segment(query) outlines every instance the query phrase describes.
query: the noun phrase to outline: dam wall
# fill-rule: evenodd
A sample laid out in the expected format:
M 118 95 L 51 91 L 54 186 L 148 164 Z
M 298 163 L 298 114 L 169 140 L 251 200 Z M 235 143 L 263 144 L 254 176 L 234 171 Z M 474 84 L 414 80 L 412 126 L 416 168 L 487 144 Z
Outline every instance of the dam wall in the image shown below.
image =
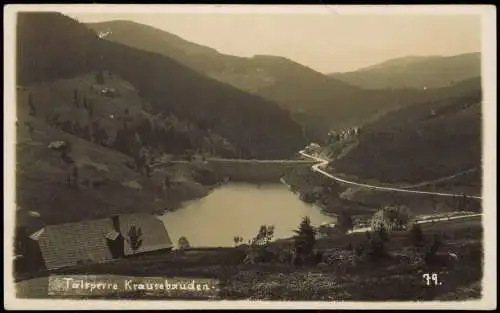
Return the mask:
M 226 177 L 231 181 L 254 182 L 279 182 L 280 178 L 284 176 L 287 171 L 300 168 L 309 168 L 318 162 L 306 160 L 251 160 L 229 159 L 208 159 L 207 163 L 212 170 L 219 176 Z

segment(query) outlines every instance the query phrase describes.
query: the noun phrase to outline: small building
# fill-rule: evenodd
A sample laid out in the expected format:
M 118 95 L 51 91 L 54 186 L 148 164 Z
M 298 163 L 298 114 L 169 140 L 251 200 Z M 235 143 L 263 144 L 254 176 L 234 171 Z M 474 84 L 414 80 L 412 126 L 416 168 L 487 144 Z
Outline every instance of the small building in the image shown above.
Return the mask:
M 317 229 L 316 235 L 316 239 L 319 239 L 334 236 L 342 233 L 339 227 L 334 223 L 327 223 L 325 222 L 320 225 Z
M 113 98 L 117 96 L 117 92 L 114 88 L 110 88 L 106 87 L 102 89 L 101 90 L 101 94 L 104 96 L 108 97 Z
M 29 237 L 36 242 L 41 252 L 42 261 L 48 270 L 72 266 L 85 263 L 101 263 L 125 256 L 159 250 L 170 250 L 173 246 L 170 238 L 163 222 L 154 215 L 144 214 L 130 214 L 101 219 L 46 226 L 33 233 Z M 133 227 L 140 228 L 142 244 L 134 251 L 130 245 L 129 230 Z

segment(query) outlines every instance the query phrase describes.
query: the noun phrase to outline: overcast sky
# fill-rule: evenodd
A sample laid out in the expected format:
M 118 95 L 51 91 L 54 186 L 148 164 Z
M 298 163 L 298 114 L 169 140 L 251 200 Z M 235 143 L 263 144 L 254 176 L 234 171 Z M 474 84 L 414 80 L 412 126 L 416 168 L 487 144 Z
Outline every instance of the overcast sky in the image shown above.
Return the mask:
M 170 32 L 193 42 L 211 47 L 222 53 L 248 57 L 258 54 L 266 54 L 283 56 L 324 73 L 349 71 L 382 62 L 389 59 L 412 55 L 451 55 L 481 51 L 481 38 L 480 17 L 476 15 L 437 15 L 423 14 L 417 15 L 355 14 L 284 14 L 270 13 L 264 14 L 232 13 L 228 14 L 164 13 L 154 14 L 106 13 L 78 14 L 69 14 L 82 22 L 93 22 L 123 19 L 149 25 Z

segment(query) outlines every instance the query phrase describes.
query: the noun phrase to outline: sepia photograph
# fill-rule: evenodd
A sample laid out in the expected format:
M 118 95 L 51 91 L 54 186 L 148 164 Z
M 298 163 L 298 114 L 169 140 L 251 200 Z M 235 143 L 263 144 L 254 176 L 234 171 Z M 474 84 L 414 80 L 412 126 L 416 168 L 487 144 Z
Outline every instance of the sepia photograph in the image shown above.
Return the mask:
M 486 5 L 368 5 L 81 5 L 61 5 L 10 5 L 4 8 L 4 182 L 4 308 L 125 308 L 377 308 L 496 309 L 496 9 Z

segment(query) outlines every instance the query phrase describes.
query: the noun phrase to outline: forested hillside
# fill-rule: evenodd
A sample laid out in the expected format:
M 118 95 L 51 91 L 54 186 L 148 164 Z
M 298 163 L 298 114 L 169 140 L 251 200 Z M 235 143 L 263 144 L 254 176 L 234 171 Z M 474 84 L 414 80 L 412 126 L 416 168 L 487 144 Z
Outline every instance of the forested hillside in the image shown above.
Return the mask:
M 437 90 L 429 97 L 439 100 L 429 100 L 394 111 L 364 127 L 357 144 L 348 154 L 339 160 L 331 163 L 333 167 L 337 172 L 352 174 L 365 179 L 374 179 L 380 181 L 393 183 L 410 182 L 416 183 L 450 176 L 463 171 L 475 168 L 481 169 L 482 137 L 481 123 L 482 119 L 482 95 L 480 78 L 464 81 L 454 86 Z
M 238 151 L 239 156 L 261 158 L 287 158 L 305 144 L 302 128 L 290 118 L 289 113 L 271 102 L 218 82 L 195 72 L 165 56 L 132 48 L 119 44 L 99 39 L 97 35 L 83 25 L 63 15 L 56 13 L 21 13 L 18 19 L 18 35 L 17 40 L 18 52 L 18 85 L 27 86 L 34 83 L 49 82 L 58 78 L 67 78 L 95 71 L 102 72 L 107 70 L 120 76 L 137 88 L 139 95 L 150 103 L 152 114 L 173 114 L 182 120 L 187 120 L 198 128 L 218 134 L 229 141 Z

